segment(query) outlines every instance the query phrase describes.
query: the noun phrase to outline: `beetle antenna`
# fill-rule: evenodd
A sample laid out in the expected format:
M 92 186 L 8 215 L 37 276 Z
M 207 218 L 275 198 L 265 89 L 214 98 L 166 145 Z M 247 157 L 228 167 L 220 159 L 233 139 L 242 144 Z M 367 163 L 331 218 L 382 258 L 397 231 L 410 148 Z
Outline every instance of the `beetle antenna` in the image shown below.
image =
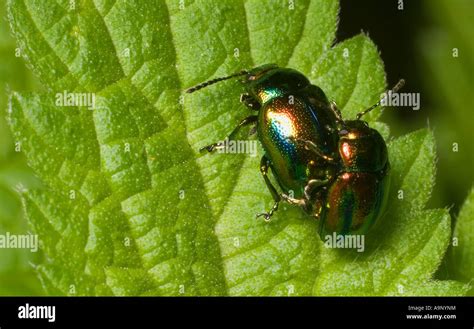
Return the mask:
M 216 78 L 202 83 L 195 86 L 187 89 L 185 93 L 192 93 L 203 88 L 221 81 L 227 80 L 236 77 L 248 74 L 248 71 L 244 70 L 241 71 L 228 76 Z
M 376 103 L 367 109 L 357 114 L 356 119 L 356 120 L 360 120 L 360 118 L 380 105 L 382 102 L 386 97 L 386 92 L 384 97 L 383 97 Z M 404 79 L 400 79 L 396 85 L 388 92 L 393 93 L 395 93 L 399 91 L 404 85 L 405 84 L 405 80 Z

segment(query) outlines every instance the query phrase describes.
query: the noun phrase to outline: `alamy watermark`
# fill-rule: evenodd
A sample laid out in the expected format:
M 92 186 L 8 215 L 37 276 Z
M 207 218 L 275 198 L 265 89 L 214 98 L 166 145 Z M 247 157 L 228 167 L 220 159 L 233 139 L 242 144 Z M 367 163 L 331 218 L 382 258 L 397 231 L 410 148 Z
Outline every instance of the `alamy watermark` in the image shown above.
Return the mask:
M 218 143 L 216 149 L 218 153 L 243 153 L 248 154 L 253 157 L 257 156 L 257 141 L 253 140 L 229 140 L 227 137 L 225 140 Z
M 381 95 L 381 100 L 380 104 L 383 106 L 394 106 L 392 107 L 403 106 L 412 107 L 413 110 L 420 110 L 420 93 L 405 93 L 393 92 L 391 91 L 385 92 Z
M 49 323 L 55 322 L 56 317 L 55 306 L 33 305 L 27 303 L 23 306 L 18 306 L 18 319 L 46 319 Z
M 57 106 L 86 107 L 91 110 L 96 109 L 95 105 L 96 99 L 95 93 L 79 93 L 69 92 L 65 90 L 61 93 L 56 93 L 55 98 L 55 105 Z
M 30 234 L 16 235 L 18 234 L 11 234 L 9 231 L 4 234 L 0 234 L 0 249 L 30 249 L 31 252 L 38 252 L 38 235 Z
M 345 235 L 338 234 L 334 231 L 332 235 L 326 235 L 324 240 L 324 244 L 325 248 L 357 249 L 357 252 L 363 252 L 365 249 L 365 235 L 353 235 L 349 234 Z

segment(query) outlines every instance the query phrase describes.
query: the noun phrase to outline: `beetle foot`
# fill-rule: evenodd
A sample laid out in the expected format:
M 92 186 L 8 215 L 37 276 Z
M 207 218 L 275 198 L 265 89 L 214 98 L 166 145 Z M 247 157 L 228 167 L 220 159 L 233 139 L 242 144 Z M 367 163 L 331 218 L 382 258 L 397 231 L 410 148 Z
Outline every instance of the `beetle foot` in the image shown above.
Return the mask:
M 205 146 L 199 149 L 199 150 L 201 153 L 206 151 L 210 153 L 211 153 L 217 149 L 222 148 L 223 146 L 221 142 L 217 143 L 216 143 Z
M 275 202 L 275 203 L 270 211 L 265 213 L 260 213 L 256 215 L 256 218 L 263 217 L 266 222 L 269 222 L 275 211 L 278 210 L 278 206 L 279 202 Z
M 271 215 L 268 211 L 268 213 L 259 213 L 255 216 L 257 217 L 255 218 L 264 217 L 264 221 L 269 222 L 271 219 L 272 213 Z

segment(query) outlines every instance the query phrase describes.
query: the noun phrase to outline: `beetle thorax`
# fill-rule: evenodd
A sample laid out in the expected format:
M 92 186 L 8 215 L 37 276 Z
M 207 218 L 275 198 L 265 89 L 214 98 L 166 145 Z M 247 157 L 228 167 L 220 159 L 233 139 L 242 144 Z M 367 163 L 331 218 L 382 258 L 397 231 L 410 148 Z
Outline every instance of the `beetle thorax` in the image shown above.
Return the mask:
M 291 96 L 291 94 L 299 92 L 310 84 L 309 80 L 303 75 L 297 71 L 290 69 L 275 68 L 277 69 L 271 69 L 262 74 L 252 75 L 252 73 L 249 74 L 244 82 L 249 93 L 262 104 L 262 105 L 275 98 L 285 96 Z
M 362 172 L 376 172 L 384 169 L 388 160 L 386 145 L 381 135 L 375 130 L 371 128 L 364 122 L 359 120 L 346 122 L 346 129 L 340 132 L 339 146 L 339 152 L 342 165 L 345 171 Z

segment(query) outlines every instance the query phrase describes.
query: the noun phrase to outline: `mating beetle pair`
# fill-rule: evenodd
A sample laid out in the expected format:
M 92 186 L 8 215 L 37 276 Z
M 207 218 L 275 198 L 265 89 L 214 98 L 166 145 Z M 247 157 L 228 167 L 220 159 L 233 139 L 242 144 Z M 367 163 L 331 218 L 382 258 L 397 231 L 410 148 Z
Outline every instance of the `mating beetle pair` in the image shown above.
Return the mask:
M 282 200 L 303 208 L 305 212 L 320 220 L 319 233 L 322 239 L 329 234 L 365 234 L 382 213 L 388 192 L 390 167 L 386 145 L 381 135 L 360 118 L 379 105 L 380 101 L 357 115 L 356 120 L 344 120 L 334 102 L 329 102 L 323 91 L 318 87 L 311 84 L 303 74 L 293 69 L 281 68 L 273 64 L 267 64 L 248 71 L 244 71 L 225 77 L 210 80 L 186 90 L 191 93 L 217 82 L 240 76 L 245 77 L 242 81 L 247 91 L 241 95 L 241 102 L 258 113 L 242 120 L 229 136 L 229 140 L 234 138 L 241 127 L 252 124 L 256 124 L 258 136 L 265 152 L 261 160 L 260 169 L 266 184 L 275 202 L 270 211 L 257 215 L 269 220 Z M 278 193 L 268 177 L 270 167 L 283 193 Z M 221 141 L 200 149 L 210 152 L 225 146 Z M 403 85 L 404 81 L 400 81 L 393 89 L 394 93 Z

